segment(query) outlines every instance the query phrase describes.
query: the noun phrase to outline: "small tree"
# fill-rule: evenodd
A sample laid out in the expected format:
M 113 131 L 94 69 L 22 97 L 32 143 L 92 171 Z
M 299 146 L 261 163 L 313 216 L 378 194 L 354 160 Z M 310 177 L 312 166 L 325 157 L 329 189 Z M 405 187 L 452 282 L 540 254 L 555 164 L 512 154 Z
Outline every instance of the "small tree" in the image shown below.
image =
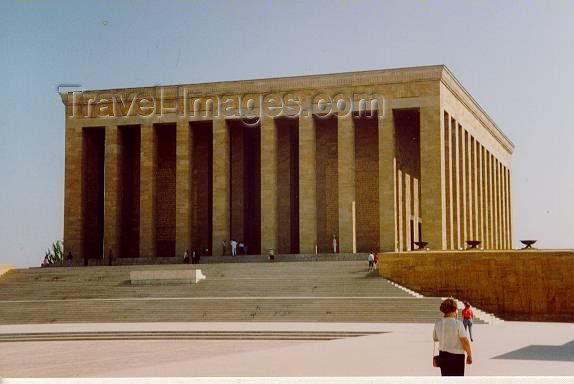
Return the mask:
M 60 240 L 56 240 L 52 245 L 51 249 L 49 249 L 46 253 L 47 258 L 50 263 L 60 262 L 63 261 L 64 257 L 63 252 L 63 242 Z

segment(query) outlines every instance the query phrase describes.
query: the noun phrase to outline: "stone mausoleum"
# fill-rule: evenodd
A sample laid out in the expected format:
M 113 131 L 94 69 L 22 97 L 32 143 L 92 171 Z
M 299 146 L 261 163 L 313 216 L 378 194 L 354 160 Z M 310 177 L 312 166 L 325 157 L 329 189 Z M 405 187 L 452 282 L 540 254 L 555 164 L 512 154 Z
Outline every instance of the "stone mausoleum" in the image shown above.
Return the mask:
M 111 249 L 115 258 L 154 258 L 181 257 L 186 249 L 199 251 L 205 255 L 222 255 L 221 241 L 233 239 L 246 243 L 249 254 L 263 254 L 270 248 L 279 253 L 331 253 L 333 236 L 337 237 L 339 252 L 400 251 L 416 250 L 415 241 L 425 240 L 429 249 L 446 250 L 466 248 L 466 240 L 479 240 L 485 249 L 507 249 L 512 243 L 511 186 L 512 143 L 444 65 L 255 80 L 60 93 L 66 112 L 65 207 L 64 234 L 65 254 L 71 251 L 77 264 L 105 259 Z

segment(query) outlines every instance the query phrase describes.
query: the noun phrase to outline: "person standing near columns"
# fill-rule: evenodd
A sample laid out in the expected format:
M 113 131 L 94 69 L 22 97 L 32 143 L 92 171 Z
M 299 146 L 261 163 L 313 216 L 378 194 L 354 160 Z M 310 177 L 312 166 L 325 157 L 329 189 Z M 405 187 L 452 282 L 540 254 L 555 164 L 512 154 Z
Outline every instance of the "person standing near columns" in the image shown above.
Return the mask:
M 332 243 L 333 249 L 333 253 L 337 253 L 337 239 L 335 234 L 333 234 Z
M 232 256 L 236 256 L 237 254 L 237 248 L 238 242 L 233 239 L 230 240 L 231 254 Z
M 463 323 L 465 330 L 469 329 L 468 330 L 471 342 L 473 342 L 472 329 L 473 322 L 474 316 L 472 309 L 468 301 L 464 301 L 464 308 L 462 311 Z
M 226 240 L 222 240 L 221 242 L 222 252 L 222 256 L 225 256 L 226 254 L 227 241 Z

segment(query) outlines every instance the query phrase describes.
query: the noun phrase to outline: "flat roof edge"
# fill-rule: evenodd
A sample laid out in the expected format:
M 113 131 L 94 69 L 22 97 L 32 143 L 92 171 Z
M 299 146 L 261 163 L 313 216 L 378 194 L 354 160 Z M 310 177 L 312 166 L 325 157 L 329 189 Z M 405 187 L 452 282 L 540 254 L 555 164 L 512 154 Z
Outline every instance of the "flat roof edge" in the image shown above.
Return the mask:
M 440 80 L 443 65 L 430 65 L 426 66 L 419 66 L 357 71 L 314 74 L 305 75 L 285 76 L 239 80 L 230 80 L 210 82 L 190 83 L 145 86 L 102 89 L 91 89 L 83 90 L 82 93 L 99 92 L 113 92 L 137 90 L 151 90 L 159 87 L 166 88 L 174 87 L 213 88 L 221 88 L 222 92 L 230 91 L 234 86 L 238 87 L 248 85 L 263 85 L 266 83 L 270 84 L 278 82 L 285 82 L 291 84 L 298 82 L 308 82 L 311 88 L 313 80 L 319 80 L 354 81 L 366 80 L 375 76 L 381 76 L 386 77 L 387 82 L 415 80 Z M 331 85 L 338 85 L 335 81 Z M 400 79 L 402 74 L 405 79 Z
M 457 96 L 465 98 L 469 101 L 459 100 L 469 108 L 469 103 L 477 110 L 471 111 L 476 114 L 478 118 L 498 141 L 512 154 L 514 150 L 515 145 L 474 98 L 456 77 L 450 69 L 445 65 L 443 65 L 443 75 L 441 79 L 442 83 Z

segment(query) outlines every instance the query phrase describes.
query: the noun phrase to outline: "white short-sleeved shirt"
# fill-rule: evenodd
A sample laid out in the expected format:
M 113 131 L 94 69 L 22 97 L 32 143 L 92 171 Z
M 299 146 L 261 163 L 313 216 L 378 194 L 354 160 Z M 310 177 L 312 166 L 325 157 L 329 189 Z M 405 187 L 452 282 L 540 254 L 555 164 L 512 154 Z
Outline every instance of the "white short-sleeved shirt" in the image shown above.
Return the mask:
M 452 317 L 438 319 L 435 323 L 433 334 L 433 339 L 439 339 L 439 350 L 455 354 L 464 354 L 464 350 L 460 338 L 462 337 L 466 337 L 464 326 L 462 322 Z

